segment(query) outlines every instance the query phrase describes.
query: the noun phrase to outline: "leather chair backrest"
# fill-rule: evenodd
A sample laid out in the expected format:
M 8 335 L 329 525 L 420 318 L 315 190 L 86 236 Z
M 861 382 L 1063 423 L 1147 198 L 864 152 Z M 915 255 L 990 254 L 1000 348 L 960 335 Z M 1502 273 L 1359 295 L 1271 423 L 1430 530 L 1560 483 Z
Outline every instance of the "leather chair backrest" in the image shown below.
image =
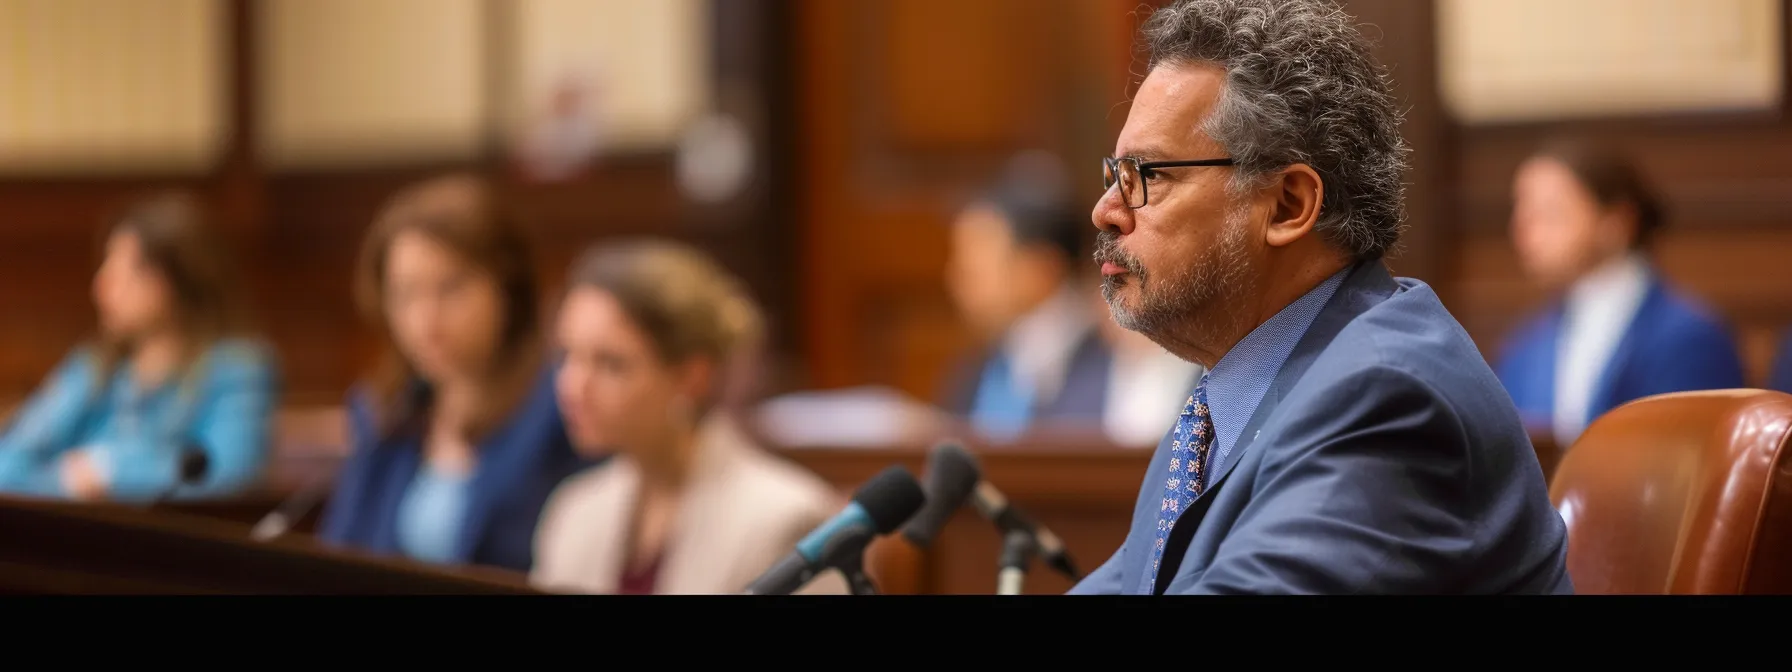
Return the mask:
M 1792 431 L 1792 395 L 1764 390 L 1716 390 L 1658 395 L 1624 404 L 1594 421 L 1561 460 L 1551 484 L 1551 498 L 1567 525 L 1569 537 L 1568 566 L 1578 594 L 1792 594 L 1792 461 L 1784 458 Z

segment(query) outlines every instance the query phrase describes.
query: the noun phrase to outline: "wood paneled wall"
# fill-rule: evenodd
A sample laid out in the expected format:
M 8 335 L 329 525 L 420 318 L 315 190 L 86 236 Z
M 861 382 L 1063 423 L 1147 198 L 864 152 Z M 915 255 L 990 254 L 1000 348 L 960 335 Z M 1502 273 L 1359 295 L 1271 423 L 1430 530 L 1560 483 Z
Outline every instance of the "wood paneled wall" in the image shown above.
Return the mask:
M 878 0 L 851 3 L 811 0 L 799 4 L 802 96 L 805 347 L 817 385 L 888 384 L 924 397 L 933 395 L 951 357 L 970 344 L 942 290 L 945 228 L 955 197 L 987 175 L 1005 153 L 1029 145 L 1062 151 L 1075 171 L 1107 152 L 1126 115 L 1125 102 L 1143 67 L 1131 60 L 1130 39 L 1149 3 L 1115 0 L 980 1 Z M 1378 56 L 1389 66 L 1406 116 L 1404 132 L 1413 150 L 1408 192 L 1409 229 L 1391 263 L 1397 273 L 1430 282 L 1490 357 L 1516 322 L 1545 299 L 1521 277 L 1506 232 L 1511 173 L 1528 150 L 1552 132 L 1583 132 L 1626 142 L 1665 191 L 1674 216 L 1658 247 L 1660 260 L 1670 280 L 1713 302 L 1734 322 L 1755 382 L 1761 381 L 1778 330 L 1792 322 L 1792 266 L 1779 262 L 1792 248 L 1792 117 L 1783 114 L 1607 120 L 1469 128 L 1452 121 L 1441 103 L 1436 67 L 1435 4 L 1428 0 L 1345 0 L 1344 5 L 1380 42 Z M 1099 191 L 1090 168 L 1089 193 L 1077 194 L 1092 203 Z
M 887 385 L 930 398 L 952 358 L 971 345 L 941 283 L 949 219 L 958 203 L 1016 151 L 1041 147 L 1067 159 L 1083 203 L 1100 195 L 1093 161 L 1110 149 L 1140 71 L 1130 40 L 1148 4 L 1130 0 L 752 0 L 714 0 L 715 71 L 721 104 L 749 122 L 760 148 L 758 178 L 743 198 L 720 206 L 689 206 L 676 195 L 669 154 L 649 154 L 608 161 L 597 173 L 570 184 L 541 186 L 503 180 L 542 248 L 541 274 L 551 289 L 580 244 L 605 236 L 635 233 L 669 234 L 699 242 L 748 279 L 773 315 L 787 386 Z M 1414 151 L 1408 203 L 1411 226 L 1395 270 L 1431 282 L 1488 353 L 1540 298 L 1518 275 L 1505 228 L 1510 173 L 1531 145 L 1550 132 L 1573 129 L 1628 142 L 1666 191 L 1675 215 L 1659 249 L 1669 277 L 1717 304 L 1736 324 L 1757 377 L 1770 358 L 1774 332 L 1792 322 L 1792 267 L 1778 262 L 1792 246 L 1792 119 L 1785 114 L 1580 122 L 1566 126 L 1461 127 L 1442 112 L 1437 93 L 1433 3 L 1407 0 L 1346 0 L 1347 8 L 1378 34 L 1408 116 L 1405 131 Z M 446 166 L 272 174 L 255 163 L 253 96 L 235 95 L 229 110 L 235 133 L 222 166 L 208 174 L 171 183 L 197 189 L 217 204 L 241 248 L 267 331 L 283 352 L 290 400 L 309 402 L 337 399 L 374 349 L 349 301 L 350 275 L 360 233 L 380 201 L 400 185 Z M 25 393 L 93 322 L 86 294 L 100 215 L 163 180 L 123 178 L 0 180 L 0 399 Z M 253 91 L 251 0 L 230 0 L 232 89 Z M 507 169 L 494 154 L 470 167 L 504 178 Z
M 948 223 L 957 205 L 1017 151 L 1038 148 L 1063 156 L 1088 204 L 1100 193 L 1096 158 L 1106 154 L 1123 120 L 1134 4 L 1108 0 L 875 0 L 803 0 L 798 3 L 802 142 L 801 162 L 805 341 L 812 384 L 823 387 L 883 383 L 931 399 L 951 358 L 970 344 L 942 284 Z

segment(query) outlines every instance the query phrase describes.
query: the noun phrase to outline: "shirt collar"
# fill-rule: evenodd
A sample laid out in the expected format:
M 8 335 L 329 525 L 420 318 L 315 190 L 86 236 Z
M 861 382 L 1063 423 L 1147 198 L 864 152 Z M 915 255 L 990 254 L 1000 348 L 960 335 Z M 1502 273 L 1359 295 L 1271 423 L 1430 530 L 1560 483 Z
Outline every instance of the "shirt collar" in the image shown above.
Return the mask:
M 1290 354 L 1353 267 L 1346 267 L 1285 307 L 1242 339 L 1218 361 L 1207 377 L 1205 391 L 1215 433 L 1214 453 L 1223 459 L 1237 442 L 1244 427 L 1269 389 Z
M 1001 350 L 1009 359 L 1016 382 L 1024 389 L 1034 389 L 1042 400 L 1053 398 L 1060 386 L 1071 355 L 1093 325 L 1088 308 L 1091 301 L 1070 284 L 1066 284 L 1038 307 L 1015 322 L 1006 333 L 1001 344 Z
M 1639 300 L 1646 291 L 1650 278 L 1650 269 L 1646 260 L 1639 253 L 1630 253 L 1608 261 L 1593 269 L 1573 284 L 1564 299 L 1565 309 L 1571 313 L 1583 310 L 1588 307 L 1611 303 L 1615 300 L 1621 303 Z

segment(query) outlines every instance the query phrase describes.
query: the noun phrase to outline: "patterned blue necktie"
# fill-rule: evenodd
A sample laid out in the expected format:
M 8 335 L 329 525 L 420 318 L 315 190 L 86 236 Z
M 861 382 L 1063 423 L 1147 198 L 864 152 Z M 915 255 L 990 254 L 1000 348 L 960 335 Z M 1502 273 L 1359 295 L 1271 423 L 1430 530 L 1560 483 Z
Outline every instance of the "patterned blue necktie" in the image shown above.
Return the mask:
M 1207 377 L 1203 376 L 1199 385 L 1187 402 L 1174 431 L 1166 481 L 1156 527 L 1156 538 L 1150 570 L 1140 587 L 1140 594 L 1152 594 L 1165 547 L 1172 528 L 1182 511 L 1201 494 L 1214 432 L 1205 393 Z

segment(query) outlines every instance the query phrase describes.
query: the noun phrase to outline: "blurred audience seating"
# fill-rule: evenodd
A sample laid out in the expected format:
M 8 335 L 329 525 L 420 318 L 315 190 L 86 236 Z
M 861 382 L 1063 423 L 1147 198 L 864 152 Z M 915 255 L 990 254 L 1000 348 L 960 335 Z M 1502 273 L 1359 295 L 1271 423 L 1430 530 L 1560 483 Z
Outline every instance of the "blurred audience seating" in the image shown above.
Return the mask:
M 1656 395 L 1623 405 L 1594 421 L 1561 462 L 1552 486 L 1552 498 L 1570 528 L 1569 567 L 1578 594 L 1792 594 L 1792 462 L 1784 459 L 1792 432 L 1792 395 L 1762 390 L 1723 390 Z

